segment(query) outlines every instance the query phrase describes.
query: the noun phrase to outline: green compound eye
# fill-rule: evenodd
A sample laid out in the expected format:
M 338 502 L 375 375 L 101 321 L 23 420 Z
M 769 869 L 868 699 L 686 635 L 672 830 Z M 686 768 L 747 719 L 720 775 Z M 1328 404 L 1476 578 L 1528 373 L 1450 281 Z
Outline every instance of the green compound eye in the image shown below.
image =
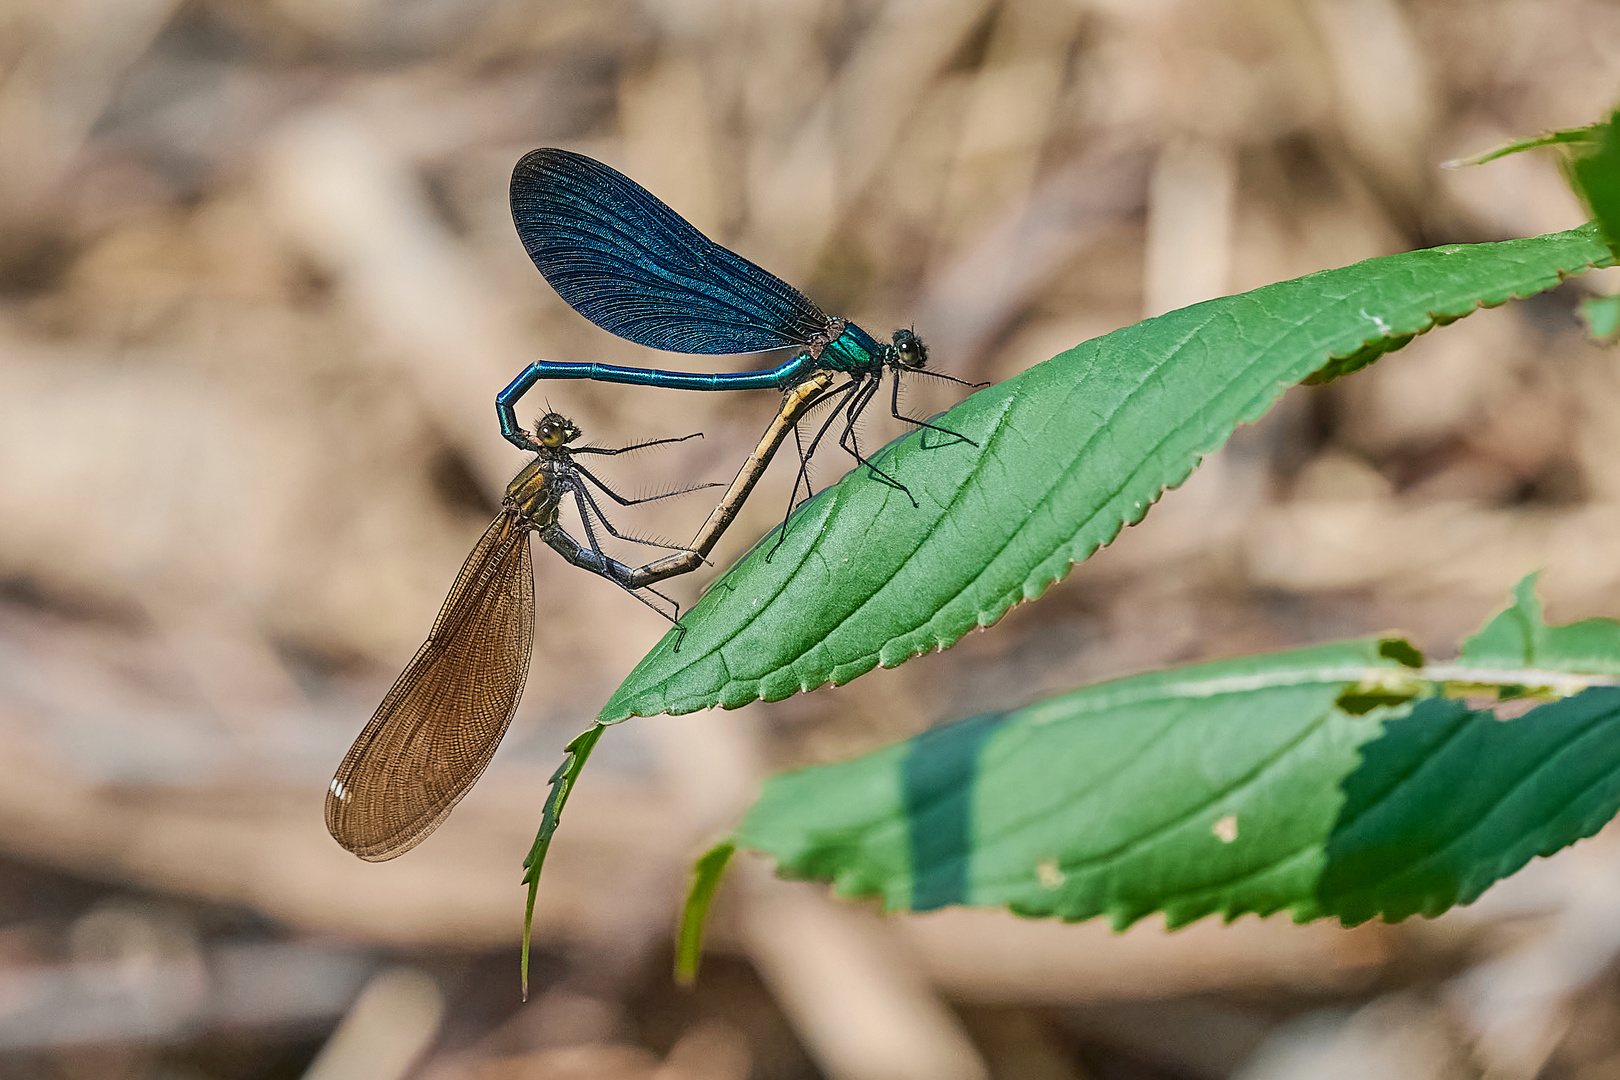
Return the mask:
M 541 445 L 550 449 L 560 448 L 580 435 L 580 430 L 566 418 L 556 413 L 546 413 L 538 422 L 536 428 L 536 441 Z
M 912 330 L 902 329 L 894 332 L 893 343 L 898 363 L 901 367 L 912 370 L 920 369 L 926 364 L 927 348 Z

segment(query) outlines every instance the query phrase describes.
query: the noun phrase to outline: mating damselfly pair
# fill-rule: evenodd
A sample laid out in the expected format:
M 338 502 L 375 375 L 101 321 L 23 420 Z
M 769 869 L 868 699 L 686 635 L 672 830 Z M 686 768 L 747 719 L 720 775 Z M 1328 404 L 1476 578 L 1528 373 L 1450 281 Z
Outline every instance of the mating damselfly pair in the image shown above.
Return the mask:
M 642 346 L 671 352 L 722 355 L 793 349 L 792 357 L 769 369 L 706 374 L 543 360 L 532 363 L 495 398 L 501 434 L 535 456 L 508 486 L 500 513 L 468 556 L 426 640 L 347 753 L 328 790 L 325 821 L 339 843 L 365 860 L 382 861 L 410 850 L 436 828 L 487 767 L 516 710 L 526 678 L 536 614 L 528 534 L 534 533 L 567 561 L 611 581 L 679 626 L 680 607 L 652 586 L 702 566 L 791 431 L 800 457 L 788 509 L 810 492 L 809 460 L 830 431 L 871 480 L 888 485 L 917 505 L 911 491 L 862 453 L 855 426 L 889 375 L 891 416 L 967 443 L 963 436 L 900 411 L 899 382 L 904 373 L 961 381 L 926 369 L 927 349 L 911 329 L 899 329 L 884 344 L 852 322 L 827 315 L 798 290 L 747 259 L 713 242 L 636 182 L 598 161 L 563 149 L 533 150 L 516 165 L 511 182 L 511 208 L 519 236 L 538 269 L 567 304 L 602 328 Z M 614 449 L 573 445 L 582 433 L 565 416 L 548 410 L 531 432 L 518 423 L 515 405 L 538 382 L 573 379 L 694 391 L 775 389 L 782 394 L 778 412 L 691 543 L 636 568 L 605 555 L 596 530 L 637 543 L 652 543 L 619 533 L 597 500 L 599 494 L 624 507 L 720 485 L 711 483 L 641 499 L 625 498 L 596 476 L 578 456 L 616 454 L 693 437 L 653 439 Z M 578 540 L 561 523 L 562 509 L 572 503 L 586 539 Z M 827 415 L 808 440 L 799 432 L 799 421 L 821 408 Z

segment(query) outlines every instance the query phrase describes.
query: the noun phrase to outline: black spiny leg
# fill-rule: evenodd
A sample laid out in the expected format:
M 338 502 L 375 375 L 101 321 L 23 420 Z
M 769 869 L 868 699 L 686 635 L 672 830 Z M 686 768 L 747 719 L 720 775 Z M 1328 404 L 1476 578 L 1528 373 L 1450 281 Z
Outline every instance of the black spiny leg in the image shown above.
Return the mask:
M 677 443 L 689 440 L 693 438 L 702 438 L 704 433 L 699 432 L 681 437 L 674 437 L 650 440 L 618 448 L 574 447 L 569 449 L 570 454 L 594 454 L 611 456 L 655 446 Z
M 809 463 L 823 438 L 839 416 L 839 409 L 835 404 L 806 449 L 803 443 L 796 425 L 793 430 L 799 457 L 798 469 L 786 512 L 779 530 L 777 540 L 765 558 L 768 563 L 784 541 L 788 523 L 797 504 L 797 493 L 802 482 L 808 500 L 813 493 L 811 481 L 808 473 Z M 856 379 L 823 398 L 815 407 L 834 402 L 842 396 L 850 396 L 862 386 L 861 377 Z
M 618 539 L 674 550 L 689 550 L 684 548 L 627 536 L 618 532 L 597 505 L 584 485 L 570 479 L 564 481 L 566 488 L 573 493 L 590 546 L 588 550 L 556 525 L 548 531 L 547 542 L 573 564 L 584 567 L 612 581 L 633 597 L 670 622 L 679 632 L 672 650 L 677 652 L 687 630 L 680 622 L 680 604 L 649 585 L 641 587 L 670 605 L 673 614 L 658 607 L 628 583 L 633 570 L 608 556 L 602 551 L 591 524 L 592 510 L 605 530 Z M 573 553 L 560 544 L 562 540 L 573 546 Z
M 976 390 L 987 387 L 992 384 L 987 381 L 971 382 L 940 372 L 931 370 L 925 369 L 908 369 L 908 373 L 934 378 Z
M 910 417 L 902 414 L 899 407 L 900 373 L 897 369 L 893 374 L 893 382 L 891 398 L 891 414 L 895 419 L 946 435 L 975 447 L 980 444 L 965 436 L 922 419 Z M 930 372 L 919 372 L 958 383 L 963 382 L 952 377 Z M 982 386 L 987 384 L 968 384 L 962 384 Z
M 569 482 L 566 487 L 572 492 L 589 540 L 593 549 L 601 551 L 590 521 L 592 512 L 605 530 L 611 535 L 618 539 L 668 550 L 686 551 L 684 547 L 636 537 L 620 533 L 606 516 L 583 484 Z
M 578 473 L 621 506 L 634 506 L 678 496 L 704 489 L 725 486 L 717 482 L 712 482 L 694 485 L 690 487 L 634 499 L 622 496 L 584 467 L 576 462 L 571 464 L 571 468 Z
M 908 488 L 881 470 L 859 452 L 854 429 L 860 414 L 870 402 L 880 386 L 880 382 L 875 380 L 864 388 L 860 394 L 853 396 L 845 409 L 846 425 L 839 441 L 841 446 L 870 471 L 873 477 L 906 495 L 915 508 L 919 504 Z

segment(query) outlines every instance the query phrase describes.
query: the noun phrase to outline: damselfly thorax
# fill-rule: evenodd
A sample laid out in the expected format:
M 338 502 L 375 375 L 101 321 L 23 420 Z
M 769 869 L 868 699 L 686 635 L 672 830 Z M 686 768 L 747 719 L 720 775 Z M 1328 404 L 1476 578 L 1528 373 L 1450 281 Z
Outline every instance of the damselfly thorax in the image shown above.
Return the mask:
M 550 454 L 540 453 L 523 468 L 507 486 L 502 505 L 509 513 L 516 514 L 522 523 L 533 529 L 543 529 L 554 525 L 558 522 L 562 497 L 565 492 L 558 481 L 559 461 Z

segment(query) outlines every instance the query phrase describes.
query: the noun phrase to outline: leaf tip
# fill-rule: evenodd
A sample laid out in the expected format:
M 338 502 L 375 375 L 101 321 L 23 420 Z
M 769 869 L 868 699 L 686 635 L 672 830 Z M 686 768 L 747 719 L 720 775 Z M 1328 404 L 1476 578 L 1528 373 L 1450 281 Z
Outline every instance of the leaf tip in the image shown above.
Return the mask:
M 522 884 L 527 886 L 527 893 L 521 946 L 520 977 L 523 1001 L 528 999 L 528 974 L 532 924 L 539 880 L 551 840 L 559 824 L 562 811 L 579 775 L 605 728 L 599 722 L 578 735 L 566 745 L 564 759 L 550 779 L 550 790 L 543 806 L 542 817 L 535 840 L 523 862 Z
M 736 847 L 735 841 L 728 839 L 716 845 L 699 858 L 694 865 L 688 892 L 681 914 L 677 935 L 674 977 L 676 984 L 684 988 L 694 985 L 700 965 L 706 918 L 722 875 Z

